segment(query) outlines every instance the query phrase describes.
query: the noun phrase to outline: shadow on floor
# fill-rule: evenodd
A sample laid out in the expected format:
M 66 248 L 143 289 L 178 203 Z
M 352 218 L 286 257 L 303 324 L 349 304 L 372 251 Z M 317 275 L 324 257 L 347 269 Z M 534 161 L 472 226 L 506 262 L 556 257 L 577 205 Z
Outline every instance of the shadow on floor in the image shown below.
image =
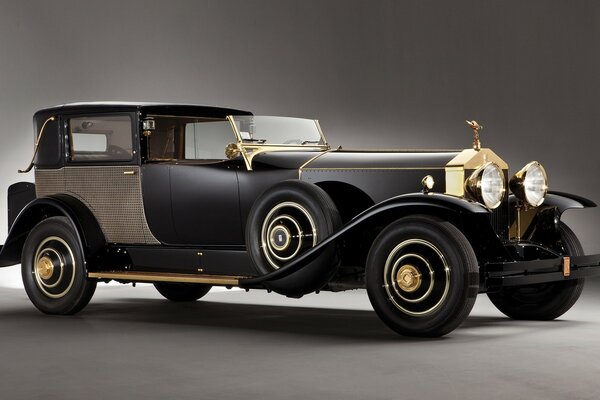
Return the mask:
M 74 316 L 59 317 L 43 315 L 33 308 L 21 291 L 3 288 L 0 292 L 0 321 L 18 320 L 28 325 L 30 329 L 42 329 L 55 326 L 62 329 L 66 325 L 77 330 L 113 329 L 115 324 L 128 324 L 127 331 L 147 331 L 149 325 L 154 325 L 158 329 L 216 328 L 228 332 L 242 331 L 286 334 L 292 337 L 300 335 L 304 337 L 345 339 L 360 341 L 401 341 L 492 340 L 496 337 L 529 333 L 542 329 L 559 329 L 576 327 L 588 322 L 575 320 L 539 321 L 516 321 L 500 316 L 471 315 L 459 328 L 446 337 L 434 339 L 410 338 L 399 336 L 384 325 L 374 311 L 270 305 L 246 304 L 205 300 L 189 303 L 176 303 L 161 299 L 117 297 L 96 297 L 83 312 Z
M 105 329 L 115 329 L 115 325 L 127 324 L 127 330 L 132 333 L 148 331 L 150 325 L 155 329 L 178 329 L 215 328 L 221 331 L 237 333 L 241 331 L 284 334 L 293 337 L 313 338 L 317 340 L 329 339 L 374 342 L 469 340 L 467 341 L 492 340 L 497 337 L 519 335 L 542 329 L 572 328 L 586 322 L 574 321 L 515 321 L 501 317 L 472 315 L 456 331 L 442 338 L 431 339 L 400 337 L 384 325 L 373 311 L 361 310 L 346 310 L 323 308 L 310 308 L 200 301 L 191 303 L 175 303 L 160 299 L 112 298 L 95 300 L 81 313 L 75 316 L 60 317 L 43 315 L 24 302 L 0 308 L 0 321 L 18 320 L 28 325 L 28 329 L 72 328 L 78 331 L 90 329 L 95 331 Z

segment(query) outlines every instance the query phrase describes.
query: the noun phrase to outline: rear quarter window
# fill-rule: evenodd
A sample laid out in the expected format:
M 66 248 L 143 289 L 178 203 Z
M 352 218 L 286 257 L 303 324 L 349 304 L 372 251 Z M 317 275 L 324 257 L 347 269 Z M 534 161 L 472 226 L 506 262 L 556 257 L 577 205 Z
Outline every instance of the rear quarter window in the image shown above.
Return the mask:
M 69 143 L 70 147 L 69 156 L 69 161 L 80 162 L 119 161 L 131 161 L 133 156 L 132 135 L 132 121 L 130 115 L 104 115 L 100 116 L 89 116 L 70 118 L 68 123 L 69 129 Z

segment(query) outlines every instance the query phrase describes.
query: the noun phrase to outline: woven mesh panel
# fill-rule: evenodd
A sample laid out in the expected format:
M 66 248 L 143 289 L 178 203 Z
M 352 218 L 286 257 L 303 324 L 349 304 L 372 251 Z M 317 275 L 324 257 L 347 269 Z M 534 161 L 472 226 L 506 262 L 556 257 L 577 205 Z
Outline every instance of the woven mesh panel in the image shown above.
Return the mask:
M 156 244 L 160 243 L 152 234 L 148 226 L 143 206 L 139 167 L 129 166 L 103 166 L 93 167 L 68 167 L 57 170 L 36 170 L 35 174 L 36 186 L 36 193 L 38 197 L 61 193 L 65 193 L 81 200 L 92 212 L 99 223 L 108 242 L 130 244 Z M 134 175 L 124 175 L 124 171 L 135 171 Z

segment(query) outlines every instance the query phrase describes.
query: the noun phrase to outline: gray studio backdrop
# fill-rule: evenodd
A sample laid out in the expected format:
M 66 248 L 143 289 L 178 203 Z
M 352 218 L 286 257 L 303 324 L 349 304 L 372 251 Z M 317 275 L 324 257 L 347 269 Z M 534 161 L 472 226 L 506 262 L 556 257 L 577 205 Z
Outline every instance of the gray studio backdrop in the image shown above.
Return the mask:
M 33 175 L 19 176 L 15 171 L 26 166 L 33 152 L 32 113 L 42 107 L 66 102 L 98 100 L 137 100 L 213 104 L 248 109 L 256 113 L 319 118 L 331 144 L 371 148 L 469 148 L 472 137 L 463 120 L 475 118 L 484 125 L 482 144 L 495 150 L 515 170 L 534 158 L 545 164 L 552 189 L 573 192 L 600 202 L 598 179 L 600 64 L 600 2 L 591 0 L 437 1 L 305 1 L 276 0 L 268 1 L 97 1 L 67 0 L 0 1 L 0 243 L 6 236 L 6 189 L 13 181 L 33 179 Z M 581 237 L 586 252 L 600 252 L 600 209 L 568 212 L 566 220 Z

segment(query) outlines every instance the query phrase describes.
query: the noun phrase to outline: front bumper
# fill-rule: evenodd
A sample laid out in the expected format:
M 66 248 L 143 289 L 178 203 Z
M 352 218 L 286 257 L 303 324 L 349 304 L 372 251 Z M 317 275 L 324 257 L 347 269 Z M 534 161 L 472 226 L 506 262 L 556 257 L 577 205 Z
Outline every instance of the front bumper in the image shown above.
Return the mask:
M 482 271 L 484 291 L 493 291 L 502 287 L 514 286 L 563 281 L 583 278 L 600 275 L 600 254 L 594 255 L 575 256 L 571 257 L 567 256 L 547 259 L 527 261 L 494 262 L 485 264 Z

